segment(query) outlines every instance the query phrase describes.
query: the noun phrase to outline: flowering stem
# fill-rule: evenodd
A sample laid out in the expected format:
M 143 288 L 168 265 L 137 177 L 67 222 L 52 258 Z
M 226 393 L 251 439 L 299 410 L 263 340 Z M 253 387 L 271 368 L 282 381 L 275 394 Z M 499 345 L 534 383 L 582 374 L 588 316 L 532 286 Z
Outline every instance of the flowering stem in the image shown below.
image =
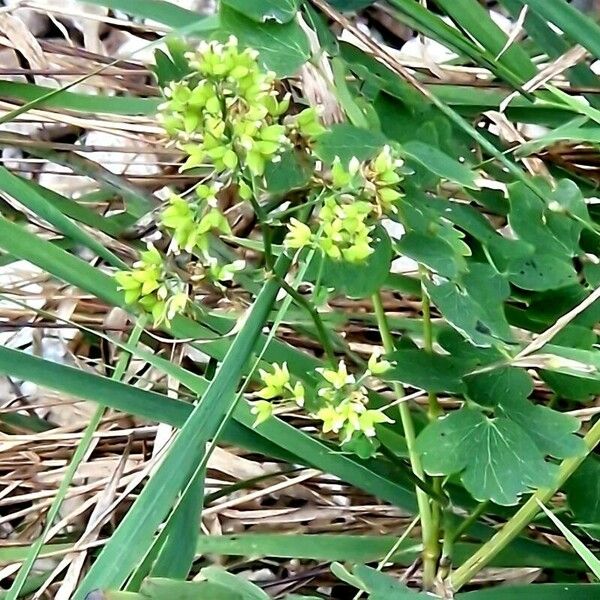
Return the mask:
M 553 488 L 539 488 L 528 500 L 495 535 L 484 544 L 464 563 L 450 576 L 450 588 L 456 591 L 467 583 L 513 540 L 517 537 L 520 533 L 536 516 L 540 510 L 539 504 L 546 504 L 581 464 L 589 453 L 600 443 L 600 419 L 592 427 L 584 437 L 587 450 L 583 455 L 566 459 L 560 465 L 557 479 Z
M 266 212 L 258 200 L 259 190 L 258 186 L 256 183 L 256 178 L 252 176 L 251 179 L 251 184 L 252 194 L 250 194 L 249 199 L 257 218 L 261 225 L 264 249 L 265 265 L 268 271 L 273 271 L 274 263 L 274 258 L 272 250 L 272 231 L 270 226 L 268 223 L 268 217 Z
M 430 589 L 433 585 L 437 567 L 437 554 L 432 552 L 430 541 L 432 537 L 432 515 L 428 495 L 417 485 L 416 490 L 417 501 L 420 518 L 423 543 L 423 588 Z M 402 424 L 412 470 L 415 476 L 424 481 L 425 479 L 420 457 L 415 447 L 416 437 L 414 426 L 408 403 L 402 402 L 399 406 L 399 411 Z M 371 297 L 384 348 L 387 353 L 395 352 L 395 347 L 379 291 Z M 405 395 L 403 385 L 394 382 L 393 388 L 396 396 L 401 397 Z
M 419 272 L 421 277 L 422 299 L 423 329 L 424 350 L 428 353 L 433 353 L 433 338 L 431 318 L 431 308 L 429 296 L 427 295 L 424 283 L 427 274 L 427 270 L 423 265 L 419 265 Z M 425 543 L 431 555 L 435 557 L 436 567 L 439 562 L 441 554 L 440 540 L 441 526 L 441 504 L 431 497 L 431 508 L 432 518 L 431 537 Z M 438 400 L 437 395 L 433 392 L 428 392 L 428 416 L 430 421 L 435 421 L 443 414 L 443 410 Z M 438 496 L 442 495 L 442 477 L 432 477 L 432 485 Z
M 325 327 L 320 315 L 316 309 L 296 290 L 281 276 L 276 276 L 278 282 L 285 291 L 293 300 L 310 314 L 328 359 L 332 367 L 335 365 L 336 359 L 335 354 L 328 331 Z
M 427 275 L 426 269 L 420 265 L 419 270 L 421 276 L 422 286 L 422 303 L 423 325 L 424 348 L 426 352 L 431 353 L 433 350 L 433 339 L 431 317 L 431 308 L 430 301 L 423 283 Z M 443 410 L 435 393 L 430 392 L 428 395 L 428 415 L 431 420 L 437 419 L 443 414 Z

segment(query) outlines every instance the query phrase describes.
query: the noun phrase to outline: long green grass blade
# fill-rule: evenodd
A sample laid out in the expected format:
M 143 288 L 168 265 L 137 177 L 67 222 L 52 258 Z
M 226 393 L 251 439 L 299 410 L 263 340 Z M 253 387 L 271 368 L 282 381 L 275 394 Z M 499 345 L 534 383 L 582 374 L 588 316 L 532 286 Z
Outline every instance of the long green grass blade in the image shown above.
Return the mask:
M 560 28 L 569 39 L 580 44 L 591 52 L 596 58 L 600 58 L 600 27 L 596 22 L 574 7 L 563 0 L 527 0 L 527 4 L 531 10 Z
M 595 576 L 596 578 L 600 580 L 600 559 L 592 553 L 578 537 L 569 530 L 555 514 L 546 507 L 543 503 L 538 501 L 539 506 L 565 537 L 569 543 L 583 560 Z
M 235 339 L 199 404 L 195 407 L 157 469 L 89 571 L 75 594 L 75 600 L 83 600 L 87 593 L 97 588 L 120 587 L 143 556 L 162 520 L 166 517 L 178 494 L 183 489 L 191 474 L 204 458 L 207 442 L 213 438 L 235 399 L 235 392 L 248 358 L 254 349 L 280 287 L 275 279 L 270 279 L 265 285 L 257 297 L 242 329 Z M 275 270 L 281 275 L 285 272 L 291 260 L 281 256 Z
M 130 0 L 81 0 L 87 3 L 108 7 L 107 8 L 120 10 L 136 17 L 153 20 L 175 28 L 188 26 L 195 22 L 202 23 L 199 27 L 207 27 L 206 22 L 209 18 L 165 0 L 148 0 L 133 2 Z M 216 28 L 219 25 L 210 25 Z
M 491 589 L 486 589 L 465 593 L 458 594 L 456 598 L 462 600 L 513 600 L 517 599 L 530 600 L 592 600 L 600 595 L 600 584 L 580 584 L 562 583 L 560 584 L 551 584 L 518 586 L 506 585 Z
M 49 223 L 54 226 L 62 233 L 74 241 L 87 247 L 110 264 L 118 268 L 126 268 L 125 263 L 98 241 L 66 216 L 43 196 L 34 189 L 24 180 L 13 174 L 4 167 L 0 166 L 0 189 L 21 203 Z
M 203 536 L 198 540 L 197 555 L 212 554 L 230 556 L 248 556 L 282 558 L 294 558 L 330 562 L 336 561 L 358 563 L 375 562 L 386 556 L 396 543 L 398 538 L 391 535 L 376 536 L 371 535 L 317 534 L 263 534 L 243 534 L 216 536 Z M 555 568 L 562 564 L 566 568 L 582 569 L 585 565 L 574 555 L 557 549 L 553 555 L 544 552 L 537 553 L 532 549 L 528 552 L 511 547 L 505 550 L 495 558 L 494 566 L 514 568 L 532 566 Z M 417 558 L 421 549 L 421 543 L 407 538 L 390 557 L 390 561 L 398 564 L 409 565 Z M 467 543 L 458 543 L 455 558 L 459 561 L 464 560 L 473 553 L 478 545 Z
M 40 107 L 74 111 L 88 113 L 127 115 L 150 115 L 156 113 L 157 107 L 160 102 L 160 98 L 140 98 L 128 96 L 104 96 L 65 91 L 49 96 L 53 88 L 27 83 L 8 81 L 0 81 L 0 94 L 7 99 L 21 100 L 27 103 L 36 101 Z
M 435 0 L 454 21 L 457 25 L 480 43 L 492 56 L 497 56 L 502 53 L 498 61 L 503 64 L 515 74 L 524 83 L 535 75 L 537 70 L 526 52 L 516 42 L 507 47 L 508 37 L 491 18 L 487 10 L 475 0 Z

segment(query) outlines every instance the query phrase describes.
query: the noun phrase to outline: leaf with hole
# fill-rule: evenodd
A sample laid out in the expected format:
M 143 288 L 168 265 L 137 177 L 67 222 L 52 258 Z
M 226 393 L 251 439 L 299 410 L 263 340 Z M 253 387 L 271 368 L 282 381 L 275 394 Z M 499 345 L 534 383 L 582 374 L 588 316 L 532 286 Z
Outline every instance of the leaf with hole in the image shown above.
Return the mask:
M 473 171 L 435 147 L 418 141 L 411 141 L 404 144 L 402 148 L 402 152 L 407 158 L 411 158 L 436 175 L 443 179 L 457 183 L 465 188 L 478 189 L 474 179 L 474 175 Z
M 269 21 L 275 21 L 281 24 L 291 21 L 295 16 L 300 4 L 300 0 L 222 0 L 222 5 L 225 5 L 239 12 L 245 16 L 259 23 L 263 23 Z

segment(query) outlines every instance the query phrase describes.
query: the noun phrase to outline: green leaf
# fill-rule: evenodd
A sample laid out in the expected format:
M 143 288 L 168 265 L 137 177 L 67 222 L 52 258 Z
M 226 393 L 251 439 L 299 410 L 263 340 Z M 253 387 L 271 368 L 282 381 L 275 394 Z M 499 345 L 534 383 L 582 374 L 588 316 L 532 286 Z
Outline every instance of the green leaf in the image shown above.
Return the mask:
M 166 86 L 173 81 L 180 81 L 186 78 L 191 72 L 188 61 L 185 57 L 185 53 L 189 49 L 187 44 L 183 39 L 175 37 L 169 37 L 166 41 L 168 50 L 168 54 L 160 49 L 156 49 L 154 54 L 155 58 L 155 65 L 153 69 L 157 77 L 158 83 L 161 88 Z
M 258 50 L 260 54 L 259 59 L 267 69 L 275 71 L 281 77 L 294 75 L 298 70 L 310 57 L 310 46 L 306 35 L 297 22 L 292 22 L 281 24 L 270 22 L 258 24 L 240 13 L 222 4 L 220 10 L 223 36 L 233 35 L 237 37 L 241 45 Z
M 373 568 L 363 565 L 359 565 L 353 568 L 353 574 L 362 584 L 361 588 L 369 593 L 369 600 L 388 600 L 392 598 L 395 600 L 423 600 L 431 597 L 427 594 L 423 593 L 419 593 L 409 588 L 403 583 L 393 577 Z
M 292 190 L 304 187 L 309 181 L 312 174 L 310 166 L 304 162 L 301 162 L 297 154 L 292 150 L 287 150 L 281 156 L 281 160 L 275 163 L 271 161 L 267 163 L 265 174 L 266 188 L 270 194 L 275 195 L 284 194 Z
M 556 190 L 551 190 L 547 184 L 542 184 L 546 202 L 520 182 L 508 186 L 510 203 L 509 224 L 519 238 L 534 245 L 538 251 L 561 258 L 575 256 L 579 251 L 578 241 L 582 228 L 582 224 L 574 220 L 572 215 L 584 220 L 588 219 L 585 203 L 578 187 L 572 182 L 562 180 Z M 565 212 L 559 212 L 551 209 L 551 204 L 556 204 Z
M 327 132 L 319 136 L 314 149 L 316 155 L 325 162 L 331 164 L 338 156 L 343 164 L 347 165 L 354 156 L 362 162 L 374 157 L 386 143 L 386 138 L 381 133 L 362 129 L 346 123 L 333 125 Z
M 460 24 L 460 28 L 468 34 L 470 38 L 474 39 L 493 56 L 498 57 L 497 60 L 518 77 L 521 82 L 525 82 L 534 76 L 537 71 L 529 56 L 518 41 L 513 40 L 509 43 L 508 35 L 494 22 L 487 10 L 475 0 L 437 0 L 440 7 L 456 22 Z
M 527 4 L 531 10 L 553 23 L 562 30 L 568 38 L 588 49 L 596 58 L 600 58 L 600 28 L 596 22 L 588 17 L 583 13 L 567 3 L 563 0 L 554 0 L 552 3 L 545 0 L 527 0 Z
M 600 381 L 595 381 L 574 375 L 570 375 L 546 370 L 540 370 L 539 374 L 543 381 L 556 393 L 558 397 L 579 402 L 587 402 L 592 397 L 600 395 Z
M 596 540 L 600 540 L 600 459 L 595 455 L 590 455 L 567 481 L 564 487 L 567 496 L 567 500 L 574 517 L 575 523 L 591 537 Z
M 392 256 L 392 249 L 390 237 L 382 226 L 377 226 L 372 233 L 374 252 L 361 264 L 354 264 L 342 260 L 336 261 L 327 257 L 317 256 L 316 262 L 323 260 L 322 281 L 326 286 L 333 287 L 336 291 L 344 293 L 351 298 L 365 298 L 370 296 L 384 284 L 389 273 Z
M 444 179 L 457 183 L 466 188 L 479 189 L 474 180 L 474 173 L 469 169 L 437 148 L 423 143 L 419 141 L 412 141 L 405 143 L 402 147 L 402 152 L 405 156 L 414 160 L 433 173 Z
M 512 421 L 502 417 L 491 419 L 479 411 L 468 408 L 464 408 L 428 425 L 417 438 L 417 448 L 422 456 L 424 470 L 431 475 L 451 475 L 459 472 L 466 490 L 478 501 L 491 500 L 500 505 L 513 505 L 517 503 L 520 495 L 532 488 L 552 485 L 556 472 L 554 465 L 545 462 L 544 457 L 526 431 Z
M 501 368 L 466 376 L 464 379 L 466 384 L 466 394 L 468 398 L 482 406 L 489 407 L 496 407 L 507 398 L 527 398 L 533 390 L 533 381 L 525 369 L 513 367 L 503 367 Z
M 392 535 L 304 534 L 259 534 L 243 533 L 218 536 L 203 536 L 198 539 L 197 555 L 252 556 L 256 557 L 300 559 L 327 562 L 340 561 L 357 563 L 374 562 L 386 557 L 399 539 Z M 493 559 L 493 565 L 498 567 L 539 566 L 570 569 L 585 567 L 572 553 L 523 538 L 515 541 Z M 406 538 L 388 560 L 407 567 L 419 556 L 421 548 L 420 541 Z M 455 547 L 454 557 L 458 564 L 471 555 L 478 546 L 477 544 L 458 542 Z
M 200 598 L 210 598 L 210 600 L 250 600 L 250 598 L 229 588 L 210 581 L 197 581 L 191 582 L 162 578 L 149 578 L 144 581 L 140 590 L 141 596 L 140 600 L 144 599 L 151 600 L 197 600 Z
M 167 525 L 166 539 L 159 551 L 150 573 L 153 577 L 177 578 L 185 580 L 188 576 L 194 560 L 197 543 L 200 533 L 200 517 L 204 500 L 205 471 L 201 471 L 196 478 L 191 487 L 181 500 Z
M 500 275 L 488 264 L 471 262 L 469 266 L 469 271 L 459 283 L 426 281 L 425 286 L 427 294 L 449 323 L 454 327 L 473 344 L 479 346 L 485 346 L 512 343 L 513 335 L 505 316 L 503 303 L 510 295 L 510 288 L 504 277 Z
M 336 93 L 337 100 L 343 109 L 349 120 L 354 126 L 365 129 L 369 129 L 369 124 L 364 112 L 358 104 L 355 97 L 348 84 L 347 77 L 347 65 L 340 57 L 334 57 L 331 61 L 331 65 Z
M 13 174 L 5 168 L 0 166 L 0 189 L 20 202 L 34 212 L 42 219 L 53 225 L 61 232 L 72 240 L 85 246 L 114 266 L 125 269 L 125 263 L 116 256 L 101 243 L 72 221 L 35 189 L 29 186 L 28 182 Z
M 279 23 L 287 23 L 293 19 L 299 7 L 300 0 L 222 0 L 222 4 L 230 7 L 241 13 L 245 16 L 259 23 L 263 23 L 267 21 L 273 20 Z
M 129 0 L 85 0 L 85 2 L 123 11 L 134 16 L 147 19 L 151 19 L 172 27 L 176 28 L 188 26 L 196 21 L 201 25 L 203 21 L 212 19 L 202 16 L 198 13 L 181 7 L 166 0 L 145 0 L 142 2 L 132 2 Z
M 341 10 L 346 11 L 356 11 L 371 5 L 375 3 L 376 0 L 330 0 L 329 4 Z
M 82 112 L 128 115 L 151 115 L 155 113 L 160 102 L 159 98 L 140 98 L 129 96 L 107 96 L 77 93 L 69 91 L 62 91 L 39 103 L 39 107 L 57 108 Z M 13 98 L 27 102 L 31 102 L 39 99 L 54 91 L 52 88 L 20 82 L 15 82 L 3 80 L 0 84 L 0 91 L 4 97 Z
M 455 252 L 454 248 L 446 241 L 442 238 L 433 234 L 428 234 L 410 231 L 400 238 L 394 245 L 398 252 L 426 266 L 433 271 L 445 277 L 452 279 L 456 278 L 461 273 L 467 270 L 467 264 L 463 256 Z
M 522 397 L 515 395 L 505 395 L 499 404 L 497 414 L 502 415 L 521 426 L 527 432 L 542 454 L 561 459 L 584 455 L 586 447 L 583 438 L 573 434 L 580 429 L 580 421 L 575 417 L 558 412 L 546 406 L 533 404 Z
M 231 592 L 240 595 L 243 600 L 270 600 L 270 596 L 260 588 L 246 579 L 234 575 L 219 567 L 212 566 L 203 568 L 199 574 L 209 582 L 218 585 Z
M 452 357 L 433 353 L 429 353 L 423 350 L 410 350 L 399 350 L 389 355 L 388 359 L 394 361 L 394 366 L 382 376 L 390 381 L 399 381 L 407 385 L 432 392 L 463 393 L 464 385 L 461 379 L 467 369 L 463 362 Z
M 484 589 L 465 593 L 460 593 L 456 596 L 457 600 L 513 600 L 517 599 L 530 600 L 588 600 L 600 594 L 600 584 L 577 584 L 561 583 L 559 584 L 527 585 L 523 586 L 503 585 L 493 588 Z
M 539 291 L 553 290 L 558 288 L 565 287 L 577 282 L 577 274 L 570 260 L 560 258 L 550 254 L 536 253 L 533 257 L 513 259 L 508 264 L 508 279 L 516 286 L 526 290 Z

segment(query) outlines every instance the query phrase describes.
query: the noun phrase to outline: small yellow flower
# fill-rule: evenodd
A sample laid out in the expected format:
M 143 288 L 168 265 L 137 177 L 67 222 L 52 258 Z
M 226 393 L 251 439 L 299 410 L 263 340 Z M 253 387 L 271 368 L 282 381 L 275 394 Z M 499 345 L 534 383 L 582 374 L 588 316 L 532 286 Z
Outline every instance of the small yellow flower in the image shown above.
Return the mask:
M 294 218 L 293 217 L 288 225 L 289 232 L 285 239 L 285 247 L 293 249 L 299 249 L 304 247 L 310 245 L 312 237 L 312 233 L 309 227 L 305 224 Z
M 379 360 L 383 353 L 382 349 L 376 349 L 372 354 L 368 362 L 368 369 L 372 374 L 376 375 L 380 375 L 386 372 L 392 368 L 392 363 L 386 360 Z
M 273 405 L 269 402 L 265 400 L 262 400 L 255 402 L 251 409 L 252 414 L 256 415 L 256 418 L 254 422 L 253 427 L 258 426 L 272 416 L 273 412 Z
M 284 362 L 280 367 L 277 363 L 273 363 L 273 373 L 269 373 L 261 368 L 259 371 L 260 376 L 265 386 L 265 387 L 258 391 L 257 395 L 262 398 L 268 400 L 273 398 L 283 396 L 285 387 L 289 384 L 290 378 L 287 363 Z
M 368 437 L 373 437 L 376 435 L 375 424 L 384 423 L 393 423 L 393 420 L 391 419 L 380 410 L 367 410 L 359 416 L 359 429 Z
M 346 420 L 344 415 L 337 412 L 335 408 L 328 406 L 321 409 L 316 413 L 316 417 L 323 422 L 322 430 L 324 434 L 330 432 L 338 433 L 344 425 Z
M 337 371 L 321 368 L 316 369 L 326 381 L 330 383 L 335 389 L 339 390 L 346 385 L 355 383 L 354 375 L 348 373 L 345 363 L 342 359 L 339 363 Z
M 290 391 L 292 395 L 292 398 L 299 407 L 303 407 L 305 400 L 305 392 L 304 387 L 301 382 L 296 382 L 293 387 L 289 384 L 287 384 L 286 389 Z

